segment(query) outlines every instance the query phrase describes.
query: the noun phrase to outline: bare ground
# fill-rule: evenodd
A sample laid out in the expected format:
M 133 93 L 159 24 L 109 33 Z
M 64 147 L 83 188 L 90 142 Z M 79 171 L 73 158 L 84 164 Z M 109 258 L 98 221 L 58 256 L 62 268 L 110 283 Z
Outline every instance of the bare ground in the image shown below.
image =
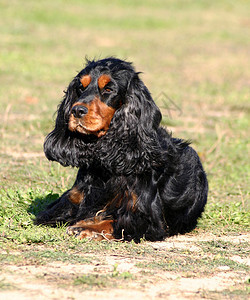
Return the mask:
M 240 270 L 227 265 L 220 265 L 212 272 L 201 272 L 197 263 L 197 269 L 189 272 L 178 271 L 178 267 L 172 271 L 166 271 L 161 268 L 146 268 L 138 267 L 138 263 L 144 263 L 149 259 L 142 256 L 131 257 L 117 252 L 109 255 L 103 253 L 98 257 L 88 264 L 74 264 L 62 262 L 53 262 L 42 265 L 27 263 L 15 265 L 6 263 L 2 266 L 0 278 L 0 299 L 79 299 L 127 299 L 131 298 L 140 299 L 247 299 L 246 291 L 242 294 L 232 291 L 242 290 L 242 284 L 246 283 L 248 274 L 246 270 Z M 173 237 L 162 242 L 146 243 L 157 253 L 167 253 L 173 250 L 178 257 L 178 251 L 187 251 L 187 255 L 198 255 L 201 250 L 197 242 L 203 242 L 216 241 L 229 242 L 236 247 L 242 243 L 249 243 L 249 234 L 219 237 L 204 233 L 197 235 L 189 235 Z M 231 260 L 249 267 L 250 263 L 249 257 L 232 252 Z M 76 278 L 92 278 L 92 281 L 84 281 L 77 284 Z M 149 261 L 154 262 L 154 258 L 152 254 Z M 88 253 L 83 255 L 88 257 Z

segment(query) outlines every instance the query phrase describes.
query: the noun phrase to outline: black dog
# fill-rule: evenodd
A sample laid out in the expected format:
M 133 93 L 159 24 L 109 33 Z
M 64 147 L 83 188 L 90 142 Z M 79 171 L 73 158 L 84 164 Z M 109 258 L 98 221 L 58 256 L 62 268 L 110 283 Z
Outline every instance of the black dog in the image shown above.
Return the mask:
M 88 237 L 99 240 L 104 239 L 122 239 L 139 241 L 141 237 L 151 241 L 162 240 L 168 236 L 188 232 L 195 228 L 206 204 L 208 188 L 206 176 L 198 156 L 188 143 L 174 138 L 164 129 L 160 127 L 161 115 L 149 92 L 130 63 L 114 58 L 110 58 L 97 61 L 88 61 L 86 66 L 71 82 L 59 107 L 55 128 L 47 137 L 44 144 L 45 153 L 48 159 L 56 161 L 65 166 L 79 167 L 79 171 L 75 182 L 72 188 L 66 192 L 43 212 L 37 215 L 36 224 L 55 224 L 63 222 L 73 226 L 68 227 L 68 234 L 77 235 L 81 238 Z

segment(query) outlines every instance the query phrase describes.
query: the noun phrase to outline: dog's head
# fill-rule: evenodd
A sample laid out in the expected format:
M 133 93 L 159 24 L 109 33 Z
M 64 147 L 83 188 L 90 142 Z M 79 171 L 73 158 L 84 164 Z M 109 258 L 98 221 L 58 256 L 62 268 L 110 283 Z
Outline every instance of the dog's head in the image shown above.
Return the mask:
M 55 160 L 64 165 L 80 166 L 78 157 L 79 148 L 81 148 L 81 156 L 83 158 L 85 149 L 93 147 L 93 144 L 99 144 L 110 139 L 123 139 L 125 135 L 141 135 L 142 140 L 144 135 L 157 129 L 161 120 L 161 114 L 151 97 L 149 92 L 130 63 L 114 58 L 108 58 L 97 61 L 87 61 L 86 67 L 75 77 L 69 85 L 65 93 L 65 96 L 58 108 L 58 113 L 54 130 L 47 136 L 44 146 L 46 156 L 51 160 Z M 112 140 L 109 140 L 110 147 L 112 147 Z
M 96 62 L 89 62 L 85 69 L 78 74 L 74 80 L 74 85 L 68 90 L 68 94 L 70 110 L 70 116 L 68 117 L 68 129 L 73 132 L 77 132 L 83 135 L 94 135 L 99 138 L 106 134 L 110 126 L 111 121 L 115 113 L 125 102 L 125 96 L 127 92 L 127 87 L 134 73 L 134 71 L 130 64 L 116 59 L 107 59 Z

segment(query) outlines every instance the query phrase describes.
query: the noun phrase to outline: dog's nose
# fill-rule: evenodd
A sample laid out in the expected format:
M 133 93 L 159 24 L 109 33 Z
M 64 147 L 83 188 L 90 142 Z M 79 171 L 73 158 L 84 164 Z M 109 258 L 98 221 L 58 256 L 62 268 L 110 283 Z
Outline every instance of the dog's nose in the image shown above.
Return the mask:
M 72 109 L 72 114 L 73 114 L 75 118 L 80 118 L 84 116 L 86 113 L 87 115 L 88 110 L 87 107 L 86 107 L 82 105 L 75 105 Z

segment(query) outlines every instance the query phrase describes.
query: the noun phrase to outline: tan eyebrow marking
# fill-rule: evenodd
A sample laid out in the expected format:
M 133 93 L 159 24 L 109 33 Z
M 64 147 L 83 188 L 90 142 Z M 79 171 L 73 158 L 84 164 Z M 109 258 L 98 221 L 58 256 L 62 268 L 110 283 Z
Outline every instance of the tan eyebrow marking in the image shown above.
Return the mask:
M 111 80 L 110 76 L 106 74 L 102 75 L 101 75 L 98 80 L 98 85 L 100 89 L 104 88 Z
M 92 79 L 90 75 L 84 75 L 80 80 L 80 81 L 82 84 L 85 89 L 90 83 Z

